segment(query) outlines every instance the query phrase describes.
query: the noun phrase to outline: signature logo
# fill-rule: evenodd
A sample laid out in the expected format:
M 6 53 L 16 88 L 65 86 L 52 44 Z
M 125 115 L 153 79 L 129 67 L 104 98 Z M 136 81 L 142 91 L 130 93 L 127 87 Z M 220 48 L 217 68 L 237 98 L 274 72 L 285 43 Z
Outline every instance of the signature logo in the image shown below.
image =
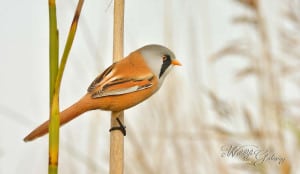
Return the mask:
M 221 157 L 224 158 L 232 158 L 239 159 L 255 166 L 262 164 L 268 161 L 270 162 L 274 162 L 280 165 L 285 161 L 285 158 L 277 154 L 271 150 L 259 148 L 261 147 L 254 145 L 236 145 L 228 144 L 230 145 L 225 145 L 221 146 Z

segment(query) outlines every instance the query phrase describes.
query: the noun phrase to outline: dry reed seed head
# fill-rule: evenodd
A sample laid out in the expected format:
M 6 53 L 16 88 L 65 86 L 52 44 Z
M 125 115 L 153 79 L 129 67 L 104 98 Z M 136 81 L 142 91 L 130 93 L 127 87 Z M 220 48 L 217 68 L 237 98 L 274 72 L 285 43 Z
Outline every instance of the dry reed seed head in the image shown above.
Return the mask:
M 214 110 L 218 115 L 220 117 L 227 118 L 233 115 L 234 114 L 234 110 L 233 109 L 229 103 L 229 102 L 226 101 L 217 96 L 217 94 L 216 94 L 212 91 L 208 91 L 208 95 L 212 103 L 212 106 Z
M 246 6 L 252 9 L 256 9 L 258 6 L 258 0 L 237 0 L 237 1 Z
M 254 65 L 250 65 L 240 70 L 235 74 L 236 78 L 236 80 L 240 80 L 250 75 L 258 75 L 258 71 L 257 67 L 252 66 Z
M 255 26 L 258 24 L 257 18 L 255 16 L 251 16 L 241 15 L 243 16 L 238 16 L 234 18 L 233 18 L 232 22 L 235 24 L 249 24 Z

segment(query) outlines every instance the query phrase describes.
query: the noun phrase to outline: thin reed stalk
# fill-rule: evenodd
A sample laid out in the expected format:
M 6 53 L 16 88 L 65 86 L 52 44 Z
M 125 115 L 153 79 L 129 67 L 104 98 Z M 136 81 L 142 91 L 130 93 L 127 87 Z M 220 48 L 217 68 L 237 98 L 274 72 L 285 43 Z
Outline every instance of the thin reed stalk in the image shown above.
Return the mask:
M 57 174 L 58 170 L 59 140 L 59 109 L 58 96 L 54 98 L 55 89 L 55 85 L 58 72 L 58 58 L 59 54 L 58 31 L 57 26 L 56 9 L 56 5 L 55 0 L 49 0 L 49 36 L 50 40 L 49 41 L 49 71 L 50 76 L 49 78 L 50 88 L 49 86 L 50 94 L 50 114 L 49 137 L 49 156 L 48 173 L 51 174 Z
M 125 0 L 115 0 L 114 3 L 114 19 L 113 40 L 113 62 L 119 61 L 119 60 L 123 58 L 123 51 L 124 19 L 124 8 Z M 110 162 L 109 173 L 112 174 L 122 174 L 124 170 L 124 136 L 121 131 L 112 131 L 110 135 Z M 124 112 L 122 111 L 120 112 L 112 112 L 111 115 L 111 127 L 116 127 L 120 126 L 118 122 L 117 121 L 117 117 L 123 124 L 124 122 Z

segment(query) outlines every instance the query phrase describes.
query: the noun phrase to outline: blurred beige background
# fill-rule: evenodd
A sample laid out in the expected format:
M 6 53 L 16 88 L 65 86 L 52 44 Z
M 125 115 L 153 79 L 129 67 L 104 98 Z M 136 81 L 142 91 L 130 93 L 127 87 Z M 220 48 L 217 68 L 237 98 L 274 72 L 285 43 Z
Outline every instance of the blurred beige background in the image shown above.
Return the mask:
M 128 134 L 125 139 L 125 173 L 135 174 L 148 173 L 217 173 L 299 173 L 300 155 L 299 77 L 300 54 L 299 50 L 300 0 L 171 0 L 126 0 L 125 19 L 125 55 L 146 44 L 155 43 L 167 46 L 173 50 L 184 66 L 175 68 L 159 92 L 143 103 L 126 111 L 125 117 Z M 48 135 L 31 143 L 25 143 L 21 140 L 32 129 L 48 117 L 48 1 L 2 1 L 0 8 L 0 126 L 0 173 L 46 173 L 48 160 Z M 85 93 L 90 82 L 112 62 L 112 27 L 113 7 L 110 0 L 85 1 L 76 36 L 63 79 L 61 94 L 61 108 L 65 108 L 80 98 Z M 108 173 L 110 112 L 92 111 L 73 121 L 61 129 L 59 173 Z M 57 12 L 61 51 L 65 42 L 76 4 L 74 1 L 57 1 Z

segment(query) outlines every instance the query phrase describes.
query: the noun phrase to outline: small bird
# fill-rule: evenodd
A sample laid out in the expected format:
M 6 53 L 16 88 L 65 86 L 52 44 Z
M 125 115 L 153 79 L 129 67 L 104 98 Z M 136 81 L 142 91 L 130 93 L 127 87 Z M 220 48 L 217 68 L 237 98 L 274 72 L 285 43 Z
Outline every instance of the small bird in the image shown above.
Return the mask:
M 153 95 L 161 86 L 165 78 L 174 65 L 181 65 L 179 61 L 176 60 L 173 52 L 164 46 L 152 44 L 153 45 L 147 45 L 138 49 L 119 61 L 114 63 L 110 66 L 93 81 L 88 88 L 87 93 L 77 102 L 60 113 L 60 126 L 61 126 L 87 111 L 98 109 L 110 111 L 121 111 L 127 109 L 136 105 Z M 25 142 L 33 140 L 48 133 L 49 123 L 49 119 L 34 130 L 24 138 Z

